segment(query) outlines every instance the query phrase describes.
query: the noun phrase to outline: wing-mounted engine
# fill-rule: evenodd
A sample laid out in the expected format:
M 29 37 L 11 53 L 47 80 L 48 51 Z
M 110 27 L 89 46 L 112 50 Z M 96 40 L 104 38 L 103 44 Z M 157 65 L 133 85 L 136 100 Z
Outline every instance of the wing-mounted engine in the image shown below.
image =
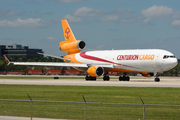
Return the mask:
M 102 67 L 96 66 L 91 66 L 87 71 L 88 75 L 92 76 L 90 77 L 95 77 L 102 76 L 104 73 L 104 69 Z
M 142 74 L 142 76 L 147 77 L 154 77 L 156 75 L 153 73 L 144 72 L 140 74 Z
M 60 46 L 60 50 L 64 52 L 68 52 L 66 53 L 71 54 L 78 53 L 86 47 L 86 43 L 84 41 L 78 40 L 76 41 L 70 42 L 64 41 L 59 43 L 61 44 L 58 46 Z

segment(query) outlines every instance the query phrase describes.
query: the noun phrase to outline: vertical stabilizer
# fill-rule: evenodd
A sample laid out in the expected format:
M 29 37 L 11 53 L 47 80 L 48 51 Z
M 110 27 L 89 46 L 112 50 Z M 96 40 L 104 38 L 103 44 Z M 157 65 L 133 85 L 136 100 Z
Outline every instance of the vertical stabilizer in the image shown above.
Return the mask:
M 76 38 L 75 38 L 73 33 L 67 21 L 68 20 L 61 20 L 62 24 L 63 30 L 65 41 L 70 42 L 76 41 Z

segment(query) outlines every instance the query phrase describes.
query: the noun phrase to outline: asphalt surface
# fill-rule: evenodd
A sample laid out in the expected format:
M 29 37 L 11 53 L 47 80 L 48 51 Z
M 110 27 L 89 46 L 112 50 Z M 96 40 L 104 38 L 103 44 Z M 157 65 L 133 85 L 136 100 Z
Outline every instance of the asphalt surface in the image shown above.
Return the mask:
M 129 81 L 119 81 L 116 79 L 112 79 L 109 81 L 98 80 L 96 81 L 86 81 L 83 79 L 69 79 L 67 76 L 67 79 L 53 79 L 47 80 L 39 79 L 41 80 L 31 79 L 0 79 L 0 84 L 10 84 L 27 85 L 57 85 L 82 86 L 115 86 L 132 87 L 174 87 L 179 88 L 180 86 L 180 77 L 160 77 L 161 81 L 160 82 L 156 82 L 155 83 L 154 78 L 134 77 L 131 77 L 131 80 Z

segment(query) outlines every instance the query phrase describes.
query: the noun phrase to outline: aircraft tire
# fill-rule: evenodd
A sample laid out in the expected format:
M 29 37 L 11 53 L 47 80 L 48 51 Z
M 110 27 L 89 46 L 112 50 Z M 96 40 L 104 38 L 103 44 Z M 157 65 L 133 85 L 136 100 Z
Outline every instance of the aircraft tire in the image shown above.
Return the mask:
M 91 77 L 92 82 L 93 81 L 96 81 L 96 77 Z
M 129 76 L 125 77 L 128 79 L 125 80 L 130 81 L 130 77 Z
M 103 81 L 109 81 L 110 79 L 110 77 L 108 76 L 104 76 L 103 79 Z
M 155 78 L 155 82 L 160 82 L 160 78 Z
M 89 75 L 88 77 L 87 75 L 85 78 L 86 81 L 89 81 L 90 79 Z
M 107 75 L 107 81 L 111 80 L 110 79 L 109 75 L 108 77 Z
M 127 81 L 127 77 L 125 76 L 122 77 L 123 81 Z
M 123 77 L 119 76 L 119 81 L 122 81 L 123 79 Z
M 96 77 L 87 76 L 85 77 L 86 81 L 96 81 Z
M 123 76 L 123 81 L 127 81 L 127 77 Z
M 122 76 L 124 77 L 120 76 L 119 77 L 119 81 L 130 81 L 130 77 L 128 76 Z

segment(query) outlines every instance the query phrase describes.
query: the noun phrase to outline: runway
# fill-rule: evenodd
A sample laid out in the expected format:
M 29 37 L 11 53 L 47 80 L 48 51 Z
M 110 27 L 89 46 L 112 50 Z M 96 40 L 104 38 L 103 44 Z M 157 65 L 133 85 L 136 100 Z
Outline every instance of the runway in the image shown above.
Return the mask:
M 39 80 L 33 79 L 0 79 L 0 84 L 5 84 L 22 85 L 60 85 L 77 86 L 111 86 L 128 87 L 174 87 L 179 88 L 180 86 L 180 78 L 178 77 L 160 77 L 161 81 L 159 82 L 154 82 L 154 78 L 135 77 L 132 77 L 130 81 L 119 81 L 115 79 L 111 79 L 110 81 L 96 80 L 98 81 L 86 81 L 82 79 L 69 79 L 67 76 L 67 79 L 55 79 L 49 80 L 37 79 Z

